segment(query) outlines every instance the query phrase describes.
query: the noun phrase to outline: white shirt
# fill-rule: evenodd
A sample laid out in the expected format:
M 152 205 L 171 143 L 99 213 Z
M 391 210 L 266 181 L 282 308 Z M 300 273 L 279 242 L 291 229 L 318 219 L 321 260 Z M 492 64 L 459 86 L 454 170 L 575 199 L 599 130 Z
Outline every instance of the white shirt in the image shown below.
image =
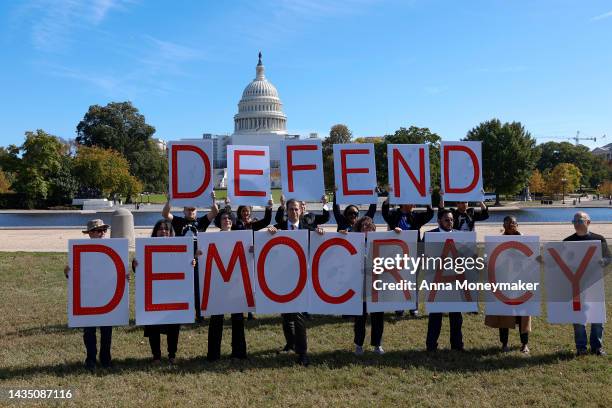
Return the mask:
M 298 220 L 295 224 L 291 223 L 292 222 L 288 220 L 288 230 L 292 231 L 293 230 L 298 230 L 299 228 L 299 222 Z

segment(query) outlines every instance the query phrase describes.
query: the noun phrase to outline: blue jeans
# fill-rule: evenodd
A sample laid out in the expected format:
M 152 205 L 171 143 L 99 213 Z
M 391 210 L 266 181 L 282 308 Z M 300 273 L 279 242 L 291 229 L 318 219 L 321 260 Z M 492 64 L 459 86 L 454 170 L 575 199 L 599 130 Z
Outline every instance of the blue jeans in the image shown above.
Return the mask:
M 602 348 L 603 336 L 603 324 L 599 323 L 592 323 L 591 326 L 590 339 L 590 343 L 591 351 L 594 352 Z M 580 324 L 574 324 L 574 331 L 576 347 L 577 350 L 587 350 L 587 340 L 586 325 Z

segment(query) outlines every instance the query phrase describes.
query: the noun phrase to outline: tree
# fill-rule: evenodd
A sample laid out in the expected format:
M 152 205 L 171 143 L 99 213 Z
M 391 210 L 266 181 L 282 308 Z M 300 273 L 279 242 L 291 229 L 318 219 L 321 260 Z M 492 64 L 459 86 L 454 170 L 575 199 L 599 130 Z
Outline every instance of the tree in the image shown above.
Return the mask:
M 17 169 L 17 175 L 12 187 L 16 192 L 24 195 L 26 207 L 31 208 L 49 204 L 60 204 L 72 199 L 72 195 L 76 189 L 76 183 L 70 171 L 70 158 L 67 154 L 68 149 L 58 138 L 39 129 L 35 132 L 26 132 L 26 140 L 18 150 L 24 153 L 18 161 L 13 163 Z M 14 149 L 11 154 L 15 153 Z
M 598 188 L 598 193 L 604 196 L 612 197 L 612 181 L 608 180 L 605 180 Z
M 580 185 L 580 181 L 582 175 L 578 167 L 570 163 L 560 163 L 554 167 L 554 169 L 547 174 L 546 181 L 546 185 L 547 193 L 552 194 L 558 194 L 563 192 L 570 193 L 577 189 Z
M 322 143 L 322 148 L 324 171 L 325 187 L 332 190 L 335 185 L 334 172 L 333 147 L 334 144 L 341 144 L 350 143 L 352 137 L 352 133 L 346 125 L 341 124 L 337 124 L 331 127 L 329 135 Z
M 6 193 L 11 191 L 11 183 L 9 179 L 5 173 L 1 168 L 0 171 L 0 194 L 2 193 Z
M 498 119 L 491 119 L 468 131 L 467 136 L 462 140 L 471 141 L 482 141 L 483 171 L 484 188 L 494 190 L 496 194 L 496 201 L 495 205 L 499 205 L 499 194 L 515 194 L 525 187 L 538 158 L 538 152 L 535 148 L 536 142 L 520 123 L 516 122 L 502 124 Z
M 540 156 L 536 166 L 540 172 L 551 171 L 557 165 L 561 163 L 569 163 L 573 164 L 580 169 L 582 175 L 580 183 L 595 188 L 605 180 L 612 178 L 612 173 L 606 164 L 605 160 L 592 154 L 587 146 L 580 145 L 576 146 L 568 142 L 548 142 L 538 146 Z
M 167 186 L 167 159 L 164 152 L 160 151 L 152 140 L 156 128 L 146 123 L 145 118 L 130 102 L 112 102 L 103 107 L 96 105 L 91 106 L 81 122 L 77 126 L 77 143 L 90 147 L 94 146 L 117 151 L 126 158 L 129 164 L 130 173 L 145 183 L 145 188 L 150 191 L 161 191 Z
M 543 177 L 539 170 L 535 169 L 532 174 L 529 183 L 529 187 L 531 192 L 536 193 L 540 193 L 544 192 L 545 188 L 545 182 Z
M 129 197 L 142 190 L 142 185 L 138 179 L 129 173 L 129 165 L 126 159 L 119 153 L 110 149 L 105 149 L 97 147 L 92 147 L 80 146 L 74 161 L 74 170 L 83 186 L 100 189 L 106 197 L 111 197 L 116 194 Z
M 439 152 L 441 137 L 435 133 L 433 133 L 427 128 L 421 128 L 411 125 L 408 129 L 401 127 L 392 135 L 386 135 L 381 143 L 375 143 L 376 165 L 377 178 L 379 184 L 384 185 L 388 184 L 388 169 L 387 144 L 427 144 L 429 148 L 430 175 L 432 182 L 432 186 L 439 187 L 440 173 L 440 161 Z

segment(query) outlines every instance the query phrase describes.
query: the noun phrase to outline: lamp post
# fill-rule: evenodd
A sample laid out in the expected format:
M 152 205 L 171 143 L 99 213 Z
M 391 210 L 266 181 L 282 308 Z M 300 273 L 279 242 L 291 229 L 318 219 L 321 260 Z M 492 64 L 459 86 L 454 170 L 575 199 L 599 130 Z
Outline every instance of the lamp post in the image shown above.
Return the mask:
M 566 178 L 562 178 L 561 180 L 562 184 L 562 204 L 565 204 L 565 186 L 567 182 L 567 180 Z

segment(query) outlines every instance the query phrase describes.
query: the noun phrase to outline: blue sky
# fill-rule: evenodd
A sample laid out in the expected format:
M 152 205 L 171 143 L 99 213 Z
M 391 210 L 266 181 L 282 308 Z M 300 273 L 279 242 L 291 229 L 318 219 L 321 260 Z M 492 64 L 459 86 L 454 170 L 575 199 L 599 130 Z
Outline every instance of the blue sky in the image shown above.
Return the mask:
M 339 2 L 315 0 L 215 2 L 211 1 L 29 0 L 0 2 L 1 96 L 0 145 L 22 144 L 24 131 L 40 129 L 65 138 L 74 138 L 76 126 L 90 105 L 130 99 L 157 131 L 156 136 L 166 140 L 199 136 L 203 133 L 231 133 L 238 102 L 245 86 L 254 78 L 258 50 L 263 52 L 267 78 L 278 88 L 291 133 L 317 132 L 324 137 L 334 123 L 346 123 L 356 136 L 382 135 L 410 125 L 428 127 L 447 140 L 457 140 L 481 122 L 496 117 L 504 121 L 521 121 L 540 142 L 574 136 L 578 129 L 584 137 L 597 137 L 597 143 L 583 142 L 591 148 L 612 142 L 612 1 L 379 1 L 357 0 Z

